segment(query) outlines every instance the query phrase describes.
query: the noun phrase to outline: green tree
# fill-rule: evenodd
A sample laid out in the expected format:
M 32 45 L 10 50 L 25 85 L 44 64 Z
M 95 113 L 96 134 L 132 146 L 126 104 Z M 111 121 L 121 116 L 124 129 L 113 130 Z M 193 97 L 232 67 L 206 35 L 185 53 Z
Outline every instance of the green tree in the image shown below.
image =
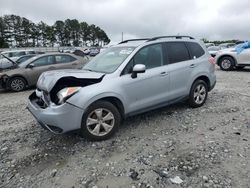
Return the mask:
M 60 46 L 64 46 L 65 44 L 65 36 L 64 31 L 65 25 L 63 21 L 57 20 L 59 21 L 56 21 L 54 25 L 53 25 L 55 37 L 58 42 L 60 45 Z
M 7 48 L 9 46 L 6 40 L 6 37 L 5 32 L 6 26 L 3 18 L 1 16 L 0 18 L 0 48 Z

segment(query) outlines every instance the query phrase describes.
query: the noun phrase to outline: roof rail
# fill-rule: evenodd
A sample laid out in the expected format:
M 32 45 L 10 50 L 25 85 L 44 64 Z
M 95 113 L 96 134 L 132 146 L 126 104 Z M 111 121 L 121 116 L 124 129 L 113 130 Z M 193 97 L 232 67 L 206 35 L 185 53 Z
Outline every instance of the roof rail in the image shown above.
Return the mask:
M 153 41 L 158 39 L 167 38 L 173 38 L 180 39 L 184 38 L 195 39 L 193 37 L 189 36 L 188 36 L 175 35 L 171 36 L 160 36 L 149 39 L 148 41 Z
M 144 41 L 142 40 L 147 41 L 151 39 L 148 38 L 143 38 L 139 39 L 133 39 L 125 40 L 119 43 L 120 44 L 121 44 L 134 41 Z

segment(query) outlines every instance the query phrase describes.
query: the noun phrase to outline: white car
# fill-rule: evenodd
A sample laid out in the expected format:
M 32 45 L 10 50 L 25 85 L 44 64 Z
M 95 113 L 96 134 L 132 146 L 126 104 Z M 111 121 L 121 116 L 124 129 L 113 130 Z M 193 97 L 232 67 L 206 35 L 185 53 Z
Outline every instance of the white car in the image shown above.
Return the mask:
M 216 63 L 222 70 L 227 71 L 233 70 L 234 68 L 241 69 L 245 67 L 246 66 L 250 66 L 250 41 L 247 42 L 242 44 L 240 44 L 233 48 L 229 48 L 218 51 L 218 52 L 215 58 L 216 62 Z

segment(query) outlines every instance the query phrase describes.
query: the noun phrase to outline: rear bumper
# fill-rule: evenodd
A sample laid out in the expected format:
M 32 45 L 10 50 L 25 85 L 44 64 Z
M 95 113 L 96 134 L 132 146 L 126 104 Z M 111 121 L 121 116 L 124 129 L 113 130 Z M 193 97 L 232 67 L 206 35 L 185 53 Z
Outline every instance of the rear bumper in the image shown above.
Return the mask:
M 216 75 L 213 75 L 212 79 L 210 79 L 210 84 L 209 91 L 213 90 L 216 84 Z
M 40 107 L 36 102 L 38 100 L 34 91 L 29 97 L 29 99 L 27 108 L 30 112 L 35 118 L 42 127 L 56 134 L 60 134 L 71 131 L 76 130 L 81 128 L 81 121 L 83 113 L 83 110 L 70 104 L 66 103 L 65 103 L 61 105 L 51 105 L 45 108 Z

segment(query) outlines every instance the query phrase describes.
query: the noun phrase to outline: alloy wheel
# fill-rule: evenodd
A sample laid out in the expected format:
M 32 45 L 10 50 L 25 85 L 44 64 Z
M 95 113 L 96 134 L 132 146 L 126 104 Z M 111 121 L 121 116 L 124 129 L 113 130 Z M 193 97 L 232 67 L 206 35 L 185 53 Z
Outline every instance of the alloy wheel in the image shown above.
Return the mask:
M 24 89 L 25 85 L 25 83 L 21 80 L 17 78 L 12 80 L 10 85 L 12 90 L 16 91 L 20 91 Z
M 221 63 L 222 68 L 226 70 L 230 69 L 231 65 L 232 64 L 230 60 L 226 59 L 224 59 Z
M 86 123 L 88 131 L 92 134 L 96 136 L 104 136 L 106 135 L 113 129 L 115 122 L 114 114 L 109 110 L 104 108 L 99 108 L 97 109 L 96 109 L 90 113 L 89 114 L 87 118 L 87 122 Z
M 205 99 L 207 94 L 205 86 L 203 84 L 199 84 L 199 86 L 198 84 L 194 91 L 194 99 L 195 103 L 200 104 L 202 104 L 203 103 Z

